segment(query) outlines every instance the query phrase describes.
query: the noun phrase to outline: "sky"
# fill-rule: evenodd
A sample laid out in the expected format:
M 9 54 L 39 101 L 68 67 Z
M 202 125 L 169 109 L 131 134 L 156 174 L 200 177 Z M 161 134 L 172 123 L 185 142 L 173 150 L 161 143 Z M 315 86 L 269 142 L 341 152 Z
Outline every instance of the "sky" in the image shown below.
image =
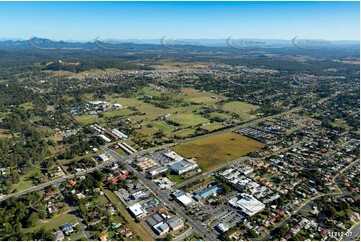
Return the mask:
M 225 39 L 229 37 L 236 38 L 271 39 L 291 39 L 296 36 L 303 39 L 346 40 L 359 40 L 360 32 L 360 2 L 0 2 L 0 38 L 15 38 L 28 39 L 33 36 L 57 40 L 93 40 L 100 35 L 102 39 L 159 39 L 164 36 L 175 39 Z

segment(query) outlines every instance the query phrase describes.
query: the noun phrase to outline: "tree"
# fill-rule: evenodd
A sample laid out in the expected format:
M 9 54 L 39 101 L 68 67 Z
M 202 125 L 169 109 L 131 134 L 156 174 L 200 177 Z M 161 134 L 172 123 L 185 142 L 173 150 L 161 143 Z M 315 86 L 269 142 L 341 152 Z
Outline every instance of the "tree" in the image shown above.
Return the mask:
M 44 229 L 45 228 L 42 228 L 40 229 L 33 234 L 33 240 L 49 240 L 47 241 L 55 240 L 55 238 L 53 234 L 49 231 Z
M 38 222 L 39 221 L 39 217 L 38 213 L 34 212 L 32 212 L 30 216 L 28 218 L 26 222 L 26 224 L 27 228 L 35 226 Z
M 46 212 L 46 208 L 42 205 L 41 204 L 38 208 L 39 214 L 39 218 L 41 219 L 45 219 L 47 214 Z
M 334 218 L 337 214 L 337 210 L 332 206 L 329 207 L 324 210 L 324 214 L 329 218 Z
M 173 235 L 169 233 L 169 234 L 166 235 L 166 239 L 167 241 L 171 241 L 173 239 Z
M 22 230 L 22 224 L 19 222 L 18 222 L 13 226 L 13 230 L 14 234 L 19 234 Z
M 248 236 L 251 238 L 256 238 L 258 236 L 256 232 L 252 229 L 248 231 Z

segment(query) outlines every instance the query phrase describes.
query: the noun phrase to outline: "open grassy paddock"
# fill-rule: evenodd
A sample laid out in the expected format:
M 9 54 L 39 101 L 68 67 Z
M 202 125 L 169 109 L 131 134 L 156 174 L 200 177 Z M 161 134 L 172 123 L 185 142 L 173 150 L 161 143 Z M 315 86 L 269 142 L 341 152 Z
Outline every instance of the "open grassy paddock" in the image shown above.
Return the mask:
M 175 132 L 172 134 L 182 137 L 188 137 L 188 135 L 194 134 L 195 130 L 196 129 L 189 128 L 187 129 L 183 129 Z
M 186 94 L 185 100 L 200 104 L 214 104 L 222 100 L 226 100 L 227 98 L 223 96 L 214 93 L 203 91 L 199 91 L 195 89 L 182 89 L 182 93 Z
M 114 109 L 116 110 L 111 110 L 103 112 L 104 117 L 109 118 L 115 117 L 118 116 L 128 116 L 132 114 L 133 112 L 132 110 L 126 109 Z
M 102 123 L 104 121 L 103 119 L 98 117 L 98 115 L 82 115 L 80 116 L 76 116 L 75 118 L 78 123 L 83 126 L 85 126 L 91 124 L 98 123 Z
M 209 131 L 213 131 L 224 127 L 224 125 L 221 125 L 223 124 L 217 122 L 213 122 L 213 123 L 203 125 L 202 128 L 207 130 Z
M 19 107 L 24 109 L 26 111 L 32 109 L 34 109 L 34 104 L 31 102 L 25 102 L 27 103 L 20 104 Z
M 248 120 L 254 118 L 254 116 L 250 114 L 251 111 L 256 109 L 259 107 L 248 103 L 236 101 L 235 101 L 224 104 L 222 109 L 225 111 L 227 111 L 235 113 L 241 116 L 239 117 L 246 120 Z
M 214 135 L 203 138 L 198 139 L 178 145 L 173 148 L 174 151 L 187 158 L 196 158 L 199 165 L 204 172 L 212 170 L 218 167 L 227 162 L 238 158 L 245 155 L 250 152 L 256 151 L 265 146 L 263 143 L 254 140 L 238 134 L 231 132 L 222 134 Z
M 71 222 L 74 224 L 76 224 L 76 220 L 74 216 L 72 214 L 68 213 L 64 213 L 62 214 L 56 215 L 56 216 L 50 219 L 46 219 L 40 220 L 38 224 L 36 226 L 29 228 L 25 228 L 24 231 L 26 233 L 33 232 L 41 228 L 45 228 L 47 230 L 53 230 L 51 229 L 59 230 L 59 227 L 64 224 L 70 222 Z
M 182 126 L 188 127 L 189 126 L 195 126 L 201 124 L 210 122 L 209 121 L 209 120 L 203 117 L 199 116 L 195 114 L 189 113 L 182 113 L 178 114 L 172 114 L 167 118 L 170 120 Z

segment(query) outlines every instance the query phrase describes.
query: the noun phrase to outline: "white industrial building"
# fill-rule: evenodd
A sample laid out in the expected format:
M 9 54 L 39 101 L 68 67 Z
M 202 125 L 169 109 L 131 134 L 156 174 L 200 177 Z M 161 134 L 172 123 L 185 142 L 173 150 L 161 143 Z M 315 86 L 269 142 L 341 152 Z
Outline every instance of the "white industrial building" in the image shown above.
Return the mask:
M 103 153 L 103 154 L 98 155 L 99 160 L 103 162 L 107 162 L 107 161 L 111 160 L 112 157 L 107 153 Z
M 194 204 L 196 202 L 193 199 L 185 194 L 183 195 L 182 195 L 178 197 L 177 196 L 177 200 L 185 206 L 190 206 Z
M 137 203 L 133 205 L 128 208 L 130 212 L 131 212 L 134 217 L 138 218 L 146 216 L 147 213 L 146 212 L 143 208 L 139 203 Z
M 110 132 L 119 138 L 123 139 L 127 139 L 129 137 L 120 131 L 116 129 L 114 129 Z
M 112 141 L 104 135 L 98 135 L 98 137 L 99 137 L 104 141 L 108 143 Z

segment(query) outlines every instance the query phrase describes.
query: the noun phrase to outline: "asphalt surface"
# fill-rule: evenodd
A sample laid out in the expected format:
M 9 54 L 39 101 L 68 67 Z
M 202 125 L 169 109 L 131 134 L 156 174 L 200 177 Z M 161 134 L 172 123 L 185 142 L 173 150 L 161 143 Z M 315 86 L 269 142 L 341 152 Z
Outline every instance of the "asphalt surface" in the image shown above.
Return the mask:
M 342 239 L 342 241 L 357 241 L 357 239 L 360 235 L 360 222 L 359 222 L 356 224 L 347 232 L 346 233 Z

